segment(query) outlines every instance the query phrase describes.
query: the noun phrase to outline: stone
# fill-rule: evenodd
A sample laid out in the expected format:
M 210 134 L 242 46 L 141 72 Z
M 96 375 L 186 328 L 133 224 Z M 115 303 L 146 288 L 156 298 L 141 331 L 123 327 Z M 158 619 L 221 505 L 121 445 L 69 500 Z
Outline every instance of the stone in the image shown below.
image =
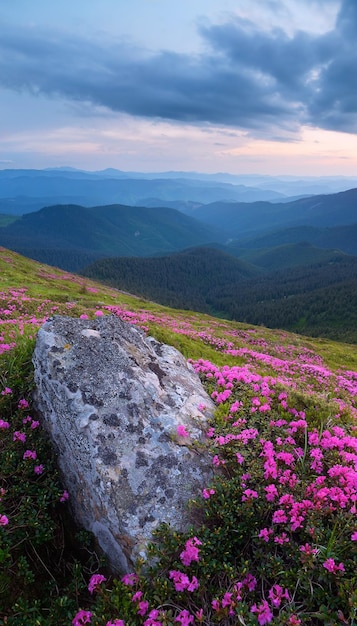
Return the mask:
M 202 489 L 212 481 L 213 465 L 205 433 L 213 413 L 213 404 L 192 367 L 175 348 L 160 343 L 139 329 L 115 316 L 103 316 L 90 321 L 56 316 L 47 321 L 39 330 L 33 358 L 36 388 L 34 395 L 35 408 L 45 429 L 51 437 L 76 523 L 94 533 L 100 546 L 107 556 L 114 572 L 131 572 L 138 557 L 146 558 L 147 543 L 153 541 L 153 533 L 161 523 L 169 524 L 174 530 L 183 531 L 192 523 L 188 500 L 201 496 Z M 183 425 L 190 437 L 178 436 L 177 427 Z M 203 413 L 198 407 L 203 404 L 207 407 Z

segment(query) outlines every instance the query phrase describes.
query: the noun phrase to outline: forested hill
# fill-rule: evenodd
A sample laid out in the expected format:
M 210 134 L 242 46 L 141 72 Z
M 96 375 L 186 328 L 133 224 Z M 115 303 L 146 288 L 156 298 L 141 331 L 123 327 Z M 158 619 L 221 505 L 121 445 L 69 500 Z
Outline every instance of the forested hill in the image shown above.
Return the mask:
M 274 203 L 264 201 L 251 203 L 243 202 L 215 202 L 186 212 L 211 226 L 223 228 L 229 228 L 231 238 L 236 239 L 266 233 L 295 226 L 333 227 L 339 225 L 357 224 L 357 189 L 352 189 L 341 193 L 301 198 L 292 202 Z
M 137 295 L 147 297 L 162 304 L 187 309 L 198 310 L 207 312 L 210 310 L 209 301 L 211 296 L 222 287 L 234 284 L 255 276 L 261 273 L 259 269 L 242 261 L 215 249 L 204 247 L 186 250 L 169 256 L 150 258 L 117 258 L 100 260 L 84 270 L 82 274 L 88 277 L 94 277 L 101 281 Z
M 322 228 L 310 226 L 301 226 L 284 229 L 272 232 L 253 238 L 247 238 L 242 240 L 229 243 L 227 247 L 227 251 L 234 255 L 241 256 L 243 248 L 252 250 L 307 242 L 321 248 L 337 248 L 351 255 L 357 255 L 357 203 L 356 205 L 356 223 L 346 225 Z
M 77 271 L 93 260 L 106 256 L 148 256 L 155 253 L 168 253 L 185 248 L 209 243 L 213 241 L 224 241 L 226 235 L 220 233 L 219 229 L 208 226 L 174 209 L 166 208 L 154 208 L 114 205 L 89 208 L 75 205 L 58 205 L 44 208 L 34 213 L 30 213 L 0 229 L 0 244 L 36 260 L 56 265 L 62 268 Z
M 330 251 L 330 257 L 314 265 L 287 268 L 283 270 L 266 272 L 217 250 L 201 248 L 161 258 L 147 259 L 116 258 L 98 261 L 83 272 L 85 276 L 97 279 L 121 289 L 173 307 L 197 310 L 228 318 L 255 324 L 262 324 L 272 328 L 283 328 L 314 336 L 323 336 L 350 342 L 357 342 L 357 257 L 349 257 L 338 252 Z

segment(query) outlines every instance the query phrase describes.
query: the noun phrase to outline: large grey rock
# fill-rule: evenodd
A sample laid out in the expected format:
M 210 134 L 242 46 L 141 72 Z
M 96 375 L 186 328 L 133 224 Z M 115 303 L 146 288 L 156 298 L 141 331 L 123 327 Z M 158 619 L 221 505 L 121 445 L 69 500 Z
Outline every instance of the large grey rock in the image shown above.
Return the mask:
M 95 534 L 101 547 L 108 556 L 114 569 L 121 571 L 129 571 L 138 556 L 144 557 L 147 544 L 159 524 L 164 521 L 177 530 L 184 530 L 190 522 L 187 501 L 198 494 L 212 480 L 212 461 L 207 450 L 205 431 L 214 406 L 192 368 L 176 349 L 158 342 L 138 329 L 116 317 L 104 316 L 91 321 L 57 316 L 47 321 L 39 331 L 34 356 L 36 390 L 35 406 L 54 444 L 74 515 L 78 523 Z M 178 425 L 184 425 L 191 438 L 177 436 Z M 204 414 L 197 408 L 203 403 L 207 408 Z

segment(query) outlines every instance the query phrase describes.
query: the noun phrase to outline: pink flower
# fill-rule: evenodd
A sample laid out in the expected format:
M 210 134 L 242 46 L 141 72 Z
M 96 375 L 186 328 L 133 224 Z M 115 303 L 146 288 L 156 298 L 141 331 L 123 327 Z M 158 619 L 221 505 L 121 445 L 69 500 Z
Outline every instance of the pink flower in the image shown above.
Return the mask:
M 176 592 L 177 591 L 183 591 L 188 587 L 189 583 L 189 579 L 187 575 L 179 571 L 173 570 L 169 572 L 169 578 L 173 580 Z
M 223 464 L 225 464 L 225 460 L 220 459 L 217 454 L 216 456 L 215 454 L 212 461 L 215 466 L 219 466 Z
M 334 559 L 333 558 L 329 558 L 323 563 L 323 567 L 333 574 L 337 574 L 340 570 L 342 573 L 346 571 L 345 570 L 344 564 L 342 562 L 338 565 L 336 564 Z
M 282 545 L 285 543 L 289 543 L 289 538 L 285 532 L 284 531 L 281 535 L 274 537 L 274 542 L 279 544 Z
M 175 622 L 181 622 L 181 626 L 189 626 L 194 620 L 194 616 L 190 614 L 187 610 L 184 610 L 179 613 L 175 619 Z
M 141 600 L 142 596 L 143 596 L 143 592 L 139 590 L 134 594 L 133 595 L 131 599 L 132 602 L 136 602 L 140 600 Z
M 251 608 L 251 612 L 253 613 L 257 613 L 257 617 L 259 625 L 262 626 L 266 624 L 271 622 L 273 618 L 273 614 L 271 611 L 267 601 L 265 599 L 258 607 L 255 603 Z
M 202 543 L 196 536 L 186 542 L 185 549 L 180 555 L 180 559 L 185 566 L 189 566 L 193 560 L 199 562 L 199 548 L 196 546 L 202 545 Z
M 138 605 L 139 609 L 138 607 L 137 613 L 141 616 L 143 616 L 147 613 L 149 606 L 149 605 L 148 601 L 143 600 L 145 601 L 140 601 Z
M 283 523 L 287 522 L 287 517 L 284 510 L 280 509 L 278 509 L 278 510 L 274 512 L 273 517 L 272 519 L 273 523 Z
M 186 430 L 184 425 L 178 425 L 177 428 L 177 435 L 181 437 L 189 437 L 189 433 Z
M 215 599 L 211 602 L 212 607 L 215 611 L 219 611 L 220 609 L 220 604 L 219 600 Z
M 30 459 L 35 460 L 37 458 L 37 454 L 36 451 L 26 450 L 23 455 L 23 459 Z
M 6 526 L 9 522 L 8 517 L 5 515 L 1 515 L 0 518 L 0 526 Z
M 42 464 L 35 466 L 34 469 L 35 474 L 39 475 L 43 473 L 44 469 L 44 465 Z
M 99 574 L 95 574 L 91 576 L 88 586 L 88 591 L 92 594 L 94 593 L 93 592 L 97 590 L 97 588 L 101 583 L 106 581 L 107 579 L 103 575 Z
M 149 618 L 152 620 L 156 620 L 160 615 L 160 611 L 156 609 L 153 609 L 149 614 Z
M 130 586 L 132 586 L 138 582 L 139 578 L 135 573 L 128 573 L 130 574 L 126 574 L 121 578 L 121 582 L 125 585 Z
M 24 433 L 18 432 L 20 431 L 15 431 L 13 434 L 13 441 L 19 441 L 23 443 L 26 441 L 26 434 Z
M 187 588 L 187 590 L 191 592 L 195 591 L 199 587 L 199 583 L 197 578 L 196 576 L 192 576 L 191 582 L 189 584 Z
M 195 591 L 199 586 L 199 582 L 195 576 L 192 577 L 191 582 L 187 575 L 181 572 L 176 570 L 172 570 L 169 574 L 170 579 L 174 579 L 173 580 L 176 591 L 182 591 L 187 590 L 191 592 Z
M 280 607 L 282 599 L 290 600 L 289 594 L 287 589 L 283 589 L 280 585 L 276 584 L 269 590 L 269 591 L 268 595 L 274 608 L 278 608 Z
M 215 494 L 215 490 L 213 489 L 203 489 L 202 494 L 204 499 L 209 499 L 211 495 L 213 495 Z
M 72 625 L 75 626 L 81 626 L 84 624 L 86 624 L 91 622 L 92 613 L 90 611 L 80 610 L 76 615 L 72 621 Z
M 69 498 L 69 494 L 66 489 L 65 491 L 64 489 L 62 496 L 60 498 L 60 502 L 62 503 L 66 502 Z
M 149 614 L 147 619 L 143 622 L 143 626 L 162 626 L 162 622 L 156 619 L 160 617 L 160 611 L 156 609 L 153 609 Z M 164 617 L 164 612 L 161 612 Z
M 317 554 L 318 550 L 314 548 L 312 548 L 312 546 L 307 543 L 301 546 L 300 547 L 300 551 L 307 557 L 311 556 L 315 556 Z
M 152 618 L 149 617 L 143 622 L 143 626 L 163 626 L 163 623 Z M 142 328 L 144 328 L 143 326 Z
M 7 422 L 1 419 L 0 420 L 0 429 L 8 429 L 10 426 L 11 425 Z
M 107 622 L 106 626 L 125 626 L 125 622 L 123 620 L 119 619 L 114 619 L 116 620 Z
M 351 535 L 351 540 L 353 541 L 357 541 L 357 531 L 355 532 Z
M 24 410 L 28 408 L 29 407 L 29 403 L 25 399 L 21 399 L 18 404 L 18 408 Z
M 302 622 L 301 621 L 296 615 L 292 615 L 288 620 L 287 624 L 290 626 L 300 626 Z
M 278 491 L 275 485 L 273 484 L 271 484 L 264 488 L 266 492 L 266 497 L 267 501 L 272 502 L 278 495 Z
M 270 535 L 273 534 L 273 530 L 271 529 L 264 528 L 259 532 L 258 537 L 262 539 L 266 542 L 270 541 L 269 540 Z
M 222 600 L 222 608 L 229 607 L 232 605 L 232 593 L 228 592 L 226 592 L 223 597 Z
M 31 424 L 31 429 L 33 429 L 33 430 L 37 428 L 40 424 L 40 422 L 38 421 L 33 420 Z
M 95 316 L 100 317 L 98 316 L 102 316 L 104 315 L 103 311 L 99 310 L 98 310 L 96 311 L 95 312 Z
M 248 590 L 251 592 L 255 590 L 257 584 L 257 580 L 256 579 L 252 574 L 248 573 L 244 579 L 242 581 L 245 586 L 247 586 Z
M 2 396 L 8 395 L 12 394 L 12 392 L 11 388 L 5 387 L 5 388 L 1 393 Z
M 89 319 L 87 314 L 81 314 L 80 317 L 80 319 Z
M 253 501 L 251 500 L 256 499 L 259 497 L 257 492 L 255 490 L 249 489 L 245 489 L 243 492 L 242 498 L 242 502 L 247 501 Z

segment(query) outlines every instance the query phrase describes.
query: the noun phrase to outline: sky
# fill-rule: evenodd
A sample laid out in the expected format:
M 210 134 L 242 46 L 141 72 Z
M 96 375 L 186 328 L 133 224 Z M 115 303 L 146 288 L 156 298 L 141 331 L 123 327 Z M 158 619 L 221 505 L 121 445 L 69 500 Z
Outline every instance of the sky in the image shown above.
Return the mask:
M 214 173 L 322 176 L 357 174 L 357 0 L 99 0 L 0 0 L 0 168 L 40 168 L 68 166 L 88 170 L 99 170 L 111 167 L 127 171 L 158 172 L 172 170 Z

